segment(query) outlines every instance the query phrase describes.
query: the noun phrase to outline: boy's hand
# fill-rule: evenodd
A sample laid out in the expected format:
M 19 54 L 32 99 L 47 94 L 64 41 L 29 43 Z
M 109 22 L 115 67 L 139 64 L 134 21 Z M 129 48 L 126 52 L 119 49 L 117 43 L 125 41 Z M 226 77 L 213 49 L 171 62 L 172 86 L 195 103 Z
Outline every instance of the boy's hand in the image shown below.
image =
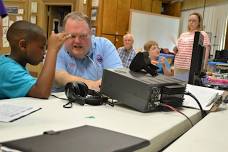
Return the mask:
M 48 41 L 48 51 L 50 48 L 50 50 L 54 49 L 53 50 L 59 51 L 60 48 L 65 40 L 71 37 L 71 34 L 63 33 L 59 33 L 55 34 L 53 30 L 52 33 L 49 38 Z

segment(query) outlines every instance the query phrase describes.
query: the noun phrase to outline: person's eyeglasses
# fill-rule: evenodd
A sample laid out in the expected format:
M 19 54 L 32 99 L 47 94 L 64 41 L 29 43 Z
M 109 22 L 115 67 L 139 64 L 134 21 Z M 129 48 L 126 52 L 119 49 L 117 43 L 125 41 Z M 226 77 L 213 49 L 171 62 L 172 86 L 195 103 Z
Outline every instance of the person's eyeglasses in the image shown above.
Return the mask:
M 151 47 L 150 50 L 154 51 L 155 50 L 159 50 L 160 52 L 160 48 L 155 46 L 153 47 Z
M 71 34 L 71 38 L 74 39 L 75 39 L 77 36 L 79 40 L 87 40 L 90 36 L 90 34 L 81 34 L 73 33 L 75 34 Z
M 188 22 L 191 22 L 195 23 L 199 20 L 192 19 L 189 19 Z

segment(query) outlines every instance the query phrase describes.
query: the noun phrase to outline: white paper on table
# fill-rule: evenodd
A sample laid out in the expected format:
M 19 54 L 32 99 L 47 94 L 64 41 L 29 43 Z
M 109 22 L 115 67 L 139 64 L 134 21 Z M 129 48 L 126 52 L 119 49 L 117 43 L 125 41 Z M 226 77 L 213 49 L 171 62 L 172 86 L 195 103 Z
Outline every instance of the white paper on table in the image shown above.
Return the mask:
M 204 111 L 205 110 L 210 110 L 213 104 L 209 104 L 214 101 L 214 100 L 217 96 L 222 94 L 223 92 L 223 91 L 210 88 L 203 87 L 187 84 L 186 91 L 190 92 L 192 94 L 197 98 L 201 105 Z M 197 103 L 193 98 L 188 95 L 185 95 L 184 98 L 183 106 L 196 108 L 199 109 L 199 107 Z

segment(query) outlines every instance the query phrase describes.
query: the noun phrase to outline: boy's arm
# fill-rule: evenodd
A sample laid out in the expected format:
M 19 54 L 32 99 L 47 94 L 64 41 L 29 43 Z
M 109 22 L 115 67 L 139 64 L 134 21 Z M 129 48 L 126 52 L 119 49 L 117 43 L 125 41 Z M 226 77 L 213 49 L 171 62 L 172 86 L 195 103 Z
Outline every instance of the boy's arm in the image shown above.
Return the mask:
M 69 34 L 63 33 L 61 33 L 55 34 L 53 31 L 48 41 L 48 47 L 45 61 L 41 72 L 38 78 L 36 83 L 31 89 L 28 94 L 28 96 L 40 98 L 46 98 L 46 100 L 49 96 L 51 91 L 52 84 L 54 80 L 55 69 L 56 61 L 57 54 L 61 46 L 66 39 L 70 37 Z

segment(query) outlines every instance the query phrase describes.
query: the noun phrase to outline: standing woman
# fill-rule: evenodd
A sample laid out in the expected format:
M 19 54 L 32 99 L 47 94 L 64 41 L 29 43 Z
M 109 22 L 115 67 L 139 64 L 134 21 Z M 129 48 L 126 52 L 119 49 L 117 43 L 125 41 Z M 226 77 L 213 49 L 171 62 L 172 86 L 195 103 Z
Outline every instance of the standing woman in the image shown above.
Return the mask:
M 191 63 L 192 51 L 193 47 L 194 37 L 196 31 L 200 31 L 204 38 L 204 40 L 203 44 L 206 49 L 205 50 L 205 56 L 204 65 L 204 69 L 206 69 L 207 64 L 209 55 L 210 47 L 210 43 L 209 38 L 206 32 L 202 31 L 202 21 L 203 23 L 202 16 L 198 13 L 195 12 L 189 15 L 188 24 L 188 31 L 181 34 L 177 42 L 177 50 L 178 50 L 175 57 L 174 66 L 174 76 L 178 79 L 188 82 L 190 67 Z

